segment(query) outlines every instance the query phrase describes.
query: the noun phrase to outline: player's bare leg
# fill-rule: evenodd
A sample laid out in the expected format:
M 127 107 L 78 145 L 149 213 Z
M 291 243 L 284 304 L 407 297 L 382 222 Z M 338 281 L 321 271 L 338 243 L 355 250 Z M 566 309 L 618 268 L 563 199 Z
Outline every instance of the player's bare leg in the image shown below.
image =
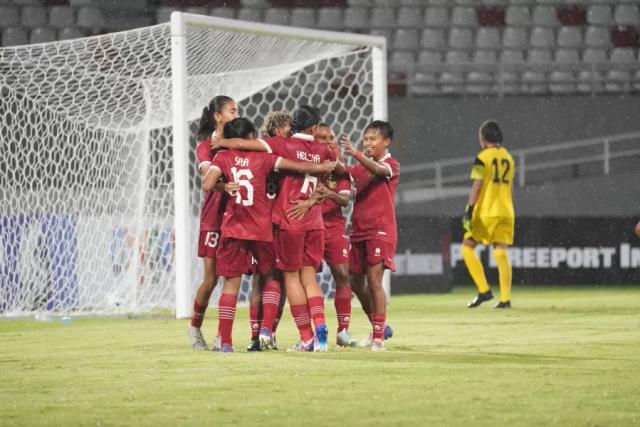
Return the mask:
M 337 315 L 338 325 L 336 339 L 338 346 L 354 346 L 358 343 L 348 334 L 348 329 L 350 321 L 352 292 L 349 280 L 349 265 L 347 263 L 330 266 L 332 275 L 336 283 L 336 288 L 334 300 Z
M 310 314 L 315 328 L 315 332 L 314 351 L 327 351 L 328 347 L 328 330 L 326 324 L 324 309 L 324 296 L 321 288 L 316 279 L 316 268 L 309 266 L 303 266 L 300 272 L 301 282 L 306 295 Z
M 493 255 L 497 265 L 499 274 L 500 300 L 493 308 L 502 309 L 511 308 L 510 296 L 511 292 L 512 276 L 512 270 L 507 251 L 507 245 L 502 243 L 495 243 L 493 246 L 494 250 Z
M 237 298 L 241 284 L 241 276 L 236 277 L 225 277 L 223 287 L 218 306 L 218 328 L 221 340 L 221 352 L 233 352 L 232 330 L 236 312 Z
M 203 280 L 197 290 L 190 324 L 188 330 L 191 340 L 193 349 L 198 350 L 208 350 L 207 344 L 201 332 L 201 328 L 210 297 L 216 285 L 217 280 L 216 273 L 216 262 L 215 258 L 203 257 L 203 263 L 204 271 Z
M 367 284 L 373 305 L 371 318 L 373 326 L 373 338 L 371 350 L 375 351 L 384 351 L 384 333 L 386 318 L 386 295 L 383 287 L 384 263 L 381 262 L 371 266 L 367 266 L 366 271 Z
M 492 299 L 493 297 L 485 276 L 484 269 L 481 262 L 474 251 L 478 243 L 469 238 L 464 238 L 461 250 L 465 264 L 473 281 L 478 289 L 478 295 L 467 305 L 470 309 L 478 306 L 484 302 Z
M 313 351 L 313 341 L 314 335 L 311 326 L 311 320 L 307 304 L 307 296 L 301 282 L 299 270 L 294 272 L 283 272 L 286 294 L 290 305 L 290 309 L 300 335 L 300 342 L 294 347 L 294 351 Z
M 251 284 L 251 293 L 249 301 L 250 305 L 250 313 L 249 318 L 251 333 L 251 341 L 246 351 L 260 351 L 260 346 L 258 337 L 261 325 L 262 294 L 263 284 L 264 286 L 263 279 L 259 274 L 256 273 L 252 275 Z

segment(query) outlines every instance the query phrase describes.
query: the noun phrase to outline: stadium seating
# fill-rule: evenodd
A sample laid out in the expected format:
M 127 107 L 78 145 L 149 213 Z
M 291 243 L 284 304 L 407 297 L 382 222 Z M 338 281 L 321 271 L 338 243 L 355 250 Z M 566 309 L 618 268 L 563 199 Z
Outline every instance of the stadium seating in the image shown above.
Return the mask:
M 503 93 L 506 87 L 510 93 L 559 93 L 597 91 L 636 91 L 640 86 L 640 62 L 637 57 L 640 46 L 640 4 L 633 0 L 285 0 L 129 0 L 115 4 L 101 0 L 0 0 L 0 28 L 3 46 L 32 42 L 36 43 L 115 31 L 168 21 L 172 11 L 179 10 L 227 18 L 336 31 L 344 30 L 383 36 L 388 40 L 389 70 L 395 77 L 406 76 L 404 83 L 397 79 L 394 84 L 409 85 L 408 94 L 460 93 Z

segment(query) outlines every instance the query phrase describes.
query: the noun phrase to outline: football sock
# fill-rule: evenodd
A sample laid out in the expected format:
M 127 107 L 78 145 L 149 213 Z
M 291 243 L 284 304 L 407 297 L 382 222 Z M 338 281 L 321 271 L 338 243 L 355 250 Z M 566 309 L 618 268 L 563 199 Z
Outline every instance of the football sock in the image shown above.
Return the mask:
M 386 313 L 378 313 L 372 314 L 373 332 L 373 339 L 377 339 L 382 340 L 384 339 L 384 331 L 385 327 Z
M 250 306 L 249 319 L 251 331 L 251 338 L 253 339 L 258 337 L 260 328 L 260 304 L 251 304 Z
M 307 304 L 301 304 L 299 305 L 290 305 L 291 312 L 295 322 L 300 334 L 300 336 L 303 341 L 307 341 L 314 336 L 311 326 L 311 321 L 308 309 Z
M 324 305 L 324 301 L 323 297 L 315 296 L 308 299 L 309 314 L 310 313 L 313 320 L 314 326 L 325 323 Z
M 232 329 L 236 311 L 237 296 L 232 294 L 222 294 L 220 297 L 218 306 L 219 332 L 221 339 L 221 343 L 232 345 Z
M 507 251 L 504 249 L 495 249 L 493 252 L 498 269 L 499 274 L 500 296 L 500 301 L 505 302 L 510 300 L 511 287 L 512 283 L 512 270 Z
M 276 316 L 276 320 L 273 321 L 273 328 L 271 328 L 271 331 L 275 334 L 279 324 L 280 324 L 280 319 L 282 319 L 282 315 L 284 312 L 284 295 L 281 295 L 280 305 L 278 307 L 278 315 Z M 282 288 L 280 288 L 280 292 L 282 292 Z
M 201 305 L 196 301 L 194 301 L 193 312 L 191 320 L 191 326 L 199 328 L 202 326 L 203 321 L 206 309 L 207 309 L 207 305 Z
M 463 245 L 462 248 L 462 254 L 467 268 L 472 278 L 480 293 L 484 293 L 489 291 L 489 287 L 487 282 L 482 264 L 478 257 L 477 257 L 474 249 L 470 247 Z
M 343 330 L 348 329 L 350 321 L 351 307 L 352 292 L 351 287 L 347 285 L 348 286 L 337 287 L 335 293 L 334 299 L 334 303 L 337 315 L 338 325 L 338 332 Z
M 274 280 L 268 280 L 265 284 L 263 292 L 263 317 L 262 326 L 266 328 L 272 333 L 275 320 L 278 313 L 280 300 L 280 284 Z

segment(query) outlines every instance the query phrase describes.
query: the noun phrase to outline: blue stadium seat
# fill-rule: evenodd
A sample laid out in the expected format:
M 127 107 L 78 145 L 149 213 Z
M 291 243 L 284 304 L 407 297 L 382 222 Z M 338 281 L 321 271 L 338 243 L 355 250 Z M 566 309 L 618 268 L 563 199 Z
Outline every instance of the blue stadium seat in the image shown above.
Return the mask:
M 418 34 L 417 30 L 411 29 L 406 29 L 402 28 L 395 31 L 393 42 L 393 48 L 403 50 L 415 50 L 419 49 Z
M 257 8 L 241 8 L 238 12 L 237 19 L 247 21 L 258 22 L 262 22 L 262 13 L 261 9 Z
M 437 50 L 444 49 L 446 46 L 444 30 L 432 28 L 427 28 L 423 30 L 421 40 L 421 45 L 424 49 Z
M 289 17 L 290 13 L 289 10 L 280 8 L 269 8 L 265 11 L 263 20 L 267 23 L 279 25 L 289 25 Z
M 60 29 L 65 27 L 74 25 L 75 21 L 75 12 L 73 8 L 68 6 L 54 6 L 50 9 L 49 18 L 49 26 Z
M 452 12 L 451 19 L 451 24 L 455 26 L 478 27 L 478 18 L 477 13 L 475 8 L 469 7 L 455 7 Z
M 317 26 L 321 28 L 335 30 L 343 28 L 342 13 L 342 8 L 321 8 L 318 12 L 317 22 Z
M 473 33 L 471 29 L 465 28 L 454 27 L 449 31 L 449 36 L 448 43 L 450 47 L 454 49 L 465 50 L 471 49 L 474 45 L 474 40 Z
M 613 19 L 610 7 L 605 5 L 594 5 L 590 6 L 587 12 L 587 22 L 592 25 L 596 25 L 607 26 L 613 24 Z
M 369 27 L 369 9 L 362 7 L 349 7 L 344 10 L 344 24 L 345 28 L 349 29 L 353 29 L 357 30 L 367 28 Z
M 387 8 L 381 8 L 377 7 L 379 8 L 374 8 L 371 12 L 370 25 L 375 28 L 395 28 L 396 26 L 395 18 L 393 9 Z
M 22 13 L 21 21 L 23 26 L 30 28 L 41 27 L 47 25 L 48 21 L 47 13 L 44 7 L 40 6 L 27 6 L 23 8 Z
M 554 29 L 547 27 L 534 27 L 531 32 L 530 41 L 530 45 L 535 48 L 553 48 L 555 45 L 555 38 Z
M 31 44 L 52 42 L 56 40 L 57 33 L 54 28 L 46 27 L 39 27 L 41 28 L 36 28 L 31 31 L 30 38 L 30 42 Z
M 397 20 L 399 27 L 410 27 L 408 28 L 417 27 L 421 27 L 423 22 L 422 9 L 413 7 L 401 7 L 398 12 L 398 16 Z
M 0 6 L 0 28 L 16 27 L 21 24 L 20 17 L 18 9 L 12 6 Z
M 316 25 L 316 11 L 311 8 L 294 8 L 291 12 L 291 25 L 293 26 L 305 28 L 314 28 Z
M 538 26 L 547 27 L 556 27 L 560 25 L 557 15 L 556 8 L 552 6 L 535 6 L 533 13 L 533 24 Z
M 59 31 L 58 36 L 58 40 L 66 40 L 79 38 L 84 37 L 88 34 L 78 27 L 71 26 L 63 29 Z
M 77 21 L 77 25 L 82 28 L 93 30 L 97 30 L 102 29 L 105 23 L 105 20 L 101 9 L 87 6 L 78 9 Z
M 558 38 L 557 43 L 559 47 L 568 48 L 572 48 L 579 49 L 583 47 L 582 33 L 581 28 L 573 26 L 562 26 L 558 31 Z
M 614 15 L 616 24 L 621 25 L 635 26 L 640 24 L 640 12 L 636 4 L 618 4 L 615 9 Z
M 588 26 L 588 27 L 585 33 L 585 44 L 587 47 L 598 48 L 611 48 L 612 44 L 611 35 L 609 29 L 605 27 L 593 26 Z
M 226 7 L 215 7 L 210 9 L 208 15 L 212 16 L 230 19 L 235 19 L 237 10 L 236 8 Z
M 516 49 L 525 49 L 529 47 L 528 38 L 528 33 L 526 29 L 521 27 L 506 27 L 503 33 L 502 45 L 507 48 Z
M 2 33 L 2 46 L 8 47 L 9 46 L 25 45 L 29 43 L 28 38 L 27 30 L 22 27 L 11 27 L 3 29 L 5 30 Z
M 424 22 L 425 26 L 430 27 L 448 27 L 450 22 L 449 13 L 448 9 L 443 7 L 428 7 L 425 11 L 425 17 Z
M 476 47 L 482 49 L 500 49 L 501 47 L 500 33 L 498 28 L 494 27 L 479 27 L 476 36 Z
M 529 7 L 523 6 L 511 6 L 507 8 L 505 15 L 505 21 L 507 25 L 512 26 L 528 26 L 532 23 L 531 19 L 531 15 Z

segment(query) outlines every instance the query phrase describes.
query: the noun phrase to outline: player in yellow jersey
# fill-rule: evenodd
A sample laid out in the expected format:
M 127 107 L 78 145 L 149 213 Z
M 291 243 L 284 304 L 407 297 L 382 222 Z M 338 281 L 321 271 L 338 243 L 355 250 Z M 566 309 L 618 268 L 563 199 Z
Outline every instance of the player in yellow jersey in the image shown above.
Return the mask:
M 480 293 L 468 304 L 469 308 L 477 307 L 485 301 L 491 300 L 493 296 L 486 279 L 483 267 L 475 252 L 475 248 L 478 243 L 494 246 L 493 256 L 498 267 L 500 291 L 500 302 L 493 308 L 511 308 L 510 295 L 512 279 L 512 271 L 506 248 L 513 243 L 514 229 L 514 211 L 512 197 L 512 186 L 515 169 L 512 157 L 502 145 L 503 135 L 497 122 L 490 120 L 483 123 L 479 129 L 479 140 L 482 150 L 476 158 L 471 173 L 473 183 L 463 219 L 464 237 L 462 253 L 467 268 Z

